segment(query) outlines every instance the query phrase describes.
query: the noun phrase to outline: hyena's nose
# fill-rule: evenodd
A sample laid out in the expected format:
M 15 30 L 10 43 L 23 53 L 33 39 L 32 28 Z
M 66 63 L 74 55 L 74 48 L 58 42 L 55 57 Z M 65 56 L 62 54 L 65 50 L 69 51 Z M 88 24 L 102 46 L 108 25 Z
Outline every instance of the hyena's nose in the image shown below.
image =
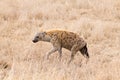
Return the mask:
M 32 40 L 33 44 L 34 43 L 38 42 L 36 40 Z

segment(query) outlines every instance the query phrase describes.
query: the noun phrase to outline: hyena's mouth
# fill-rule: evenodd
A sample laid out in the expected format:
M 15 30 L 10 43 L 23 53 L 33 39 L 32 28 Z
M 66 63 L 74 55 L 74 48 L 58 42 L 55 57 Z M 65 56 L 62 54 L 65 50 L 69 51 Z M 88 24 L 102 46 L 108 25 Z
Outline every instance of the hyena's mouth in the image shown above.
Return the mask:
M 39 42 L 36 40 L 32 40 L 33 43 Z

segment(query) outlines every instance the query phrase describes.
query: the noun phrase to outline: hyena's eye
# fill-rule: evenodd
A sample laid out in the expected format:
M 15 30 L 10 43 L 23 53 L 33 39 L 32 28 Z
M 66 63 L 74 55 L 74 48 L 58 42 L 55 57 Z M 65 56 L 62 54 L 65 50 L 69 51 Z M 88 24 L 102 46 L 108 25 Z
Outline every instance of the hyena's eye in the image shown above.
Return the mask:
M 36 38 L 39 38 L 39 36 L 36 36 Z

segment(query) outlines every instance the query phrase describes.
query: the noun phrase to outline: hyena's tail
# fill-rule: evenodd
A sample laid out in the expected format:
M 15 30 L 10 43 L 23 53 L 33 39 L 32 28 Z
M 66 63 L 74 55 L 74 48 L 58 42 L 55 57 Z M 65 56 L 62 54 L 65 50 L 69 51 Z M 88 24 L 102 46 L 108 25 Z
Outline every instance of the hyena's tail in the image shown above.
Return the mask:
M 87 58 L 89 58 L 90 57 L 88 52 L 87 45 L 85 45 L 81 50 L 80 48 L 80 52 L 83 53 L 81 54 Z

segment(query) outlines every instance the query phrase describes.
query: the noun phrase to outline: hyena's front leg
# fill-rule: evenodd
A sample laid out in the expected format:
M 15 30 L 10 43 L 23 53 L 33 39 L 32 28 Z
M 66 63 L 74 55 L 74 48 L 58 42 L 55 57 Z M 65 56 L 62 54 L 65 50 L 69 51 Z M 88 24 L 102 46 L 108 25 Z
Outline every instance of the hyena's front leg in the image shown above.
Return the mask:
M 62 55 L 62 51 L 61 44 L 59 42 L 58 38 L 55 36 L 54 35 L 54 39 L 53 37 L 50 42 L 52 43 L 53 47 L 48 53 L 47 56 L 47 60 L 49 57 L 49 55 L 57 51 L 58 51 L 60 59 Z
M 58 50 L 57 48 L 53 47 L 47 54 L 47 58 L 48 60 L 50 55 Z
M 62 52 L 62 48 L 58 47 L 53 47 L 47 54 L 47 59 L 49 59 L 49 56 L 53 53 L 57 51 L 58 51 L 59 55 L 59 59 L 61 60 Z
M 53 47 L 53 49 L 51 50 L 49 54 L 51 54 L 51 52 L 53 52 L 58 51 L 59 55 L 59 59 L 61 60 L 62 52 L 62 48 L 60 43 L 57 37 L 58 36 L 54 36 L 54 38 L 52 38 L 50 42 L 52 43 Z

